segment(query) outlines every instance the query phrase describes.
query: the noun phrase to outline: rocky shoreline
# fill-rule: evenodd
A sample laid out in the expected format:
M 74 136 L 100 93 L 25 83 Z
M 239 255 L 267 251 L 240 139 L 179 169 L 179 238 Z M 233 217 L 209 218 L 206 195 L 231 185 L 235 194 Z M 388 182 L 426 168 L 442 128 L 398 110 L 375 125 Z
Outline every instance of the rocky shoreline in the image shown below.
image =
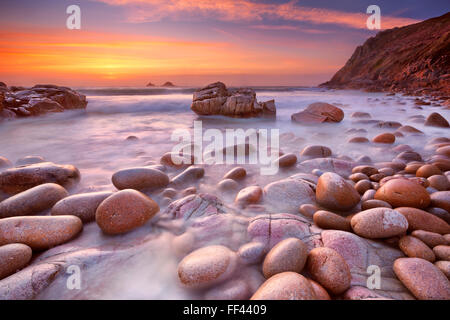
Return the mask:
M 125 273 L 132 277 L 134 262 L 138 269 L 148 269 L 153 274 L 151 262 L 161 257 L 176 266 L 168 279 L 176 279 L 175 286 L 180 295 L 202 299 L 346 299 L 350 300 L 397 299 L 450 299 L 450 145 L 448 121 L 439 112 L 430 112 L 428 117 L 417 120 L 445 134 L 440 136 L 428 135 L 414 127 L 397 122 L 376 120 L 367 112 L 355 112 L 350 115 L 352 126 L 348 131 L 348 145 L 359 145 L 363 148 L 374 147 L 387 156 L 385 162 L 377 162 L 366 156 L 355 159 L 346 154 L 335 154 L 334 149 L 323 145 L 310 145 L 285 152 L 286 144 L 298 145 L 295 134 L 284 134 L 277 161 L 282 173 L 270 182 L 262 183 L 257 173 L 247 166 L 229 165 L 217 180 L 217 166 L 202 164 L 178 164 L 175 159 L 194 159 L 195 144 L 186 152 L 161 154 L 158 161 L 116 171 L 110 178 L 115 191 L 75 192 L 83 173 L 73 165 L 54 164 L 39 156 L 28 156 L 13 162 L 0 156 L 0 299 L 88 299 L 107 296 L 113 298 L 117 288 L 108 286 L 109 280 Z M 341 126 L 346 110 L 329 103 L 317 102 L 292 115 L 292 121 L 300 125 L 313 125 L 320 130 L 329 126 Z M 66 290 L 67 268 L 72 265 L 79 266 L 90 285 L 88 290 Z M 220 94 L 214 90 L 223 86 L 214 84 L 195 92 L 192 102 L 212 100 L 207 105 L 234 97 L 236 93 Z M 255 115 L 256 96 L 247 89 L 236 101 L 247 101 L 249 109 L 231 108 L 225 110 L 248 110 L 250 115 Z M 426 145 L 420 151 L 400 141 L 407 141 L 418 137 L 426 139 Z M 367 139 L 362 128 L 371 125 L 383 131 Z M 209 192 L 200 192 L 206 183 L 215 187 Z M 132 290 L 133 284 L 124 280 L 123 290 Z M 138 257 L 148 257 L 143 266 Z M 246 148 L 246 156 L 255 151 Z M 100 272 L 102 281 L 97 280 Z
M 67 87 L 63 87 L 54 85 L 36 85 L 30 88 L 13 86 L 9 87 L 4 83 L 0 81 L 0 119 L 11 119 L 19 117 L 24 117 L 35 116 L 53 112 L 61 112 L 72 109 L 85 109 L 88 103 L 85 96 Z

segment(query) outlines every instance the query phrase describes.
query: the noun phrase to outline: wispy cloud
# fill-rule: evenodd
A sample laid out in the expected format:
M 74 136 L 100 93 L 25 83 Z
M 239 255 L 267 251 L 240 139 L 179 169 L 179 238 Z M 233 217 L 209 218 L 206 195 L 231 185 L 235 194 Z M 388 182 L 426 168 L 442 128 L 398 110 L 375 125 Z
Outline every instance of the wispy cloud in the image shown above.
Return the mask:
M 366 28 L 366 21 L 368 16 L 364 13 L 347 12 L 321 8 L 315 8 L 299 6 L 297 1 L 290 1 L 282 4 L 268 3 L 258 3 L 247 0 L 170 0 L 96 0 L 115 6 L 127 6 L 129 9 L 129 21 L 134 22 L 150 22 L 159 21 L 163 19 L 180 20 L 190 20 L 211 19 L 223 21 L 241 21 L 251 22 L 269 20 L 279 20 L 299 22 L 307 22 L 315 24 L 335 24 L 358 29 L 362 29 Z M 417 20 L 408 18 L 387 16 L 382 15 L 382 28 L 384 29 L 401 26 L 417 22 Z

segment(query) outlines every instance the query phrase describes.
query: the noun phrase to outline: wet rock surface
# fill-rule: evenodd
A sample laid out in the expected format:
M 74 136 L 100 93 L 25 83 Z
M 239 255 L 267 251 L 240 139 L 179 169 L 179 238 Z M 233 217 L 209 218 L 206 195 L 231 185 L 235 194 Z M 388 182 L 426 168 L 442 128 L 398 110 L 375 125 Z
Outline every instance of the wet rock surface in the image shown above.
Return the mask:
M 0 104 L 2 107 L 0 110 L 0 119 L 4 118 L 19 117 L 24 117 L 40 115 L 51 112 L 61 112 L 72 109 L 85 109 L 88 103 L 85 96 L 69 88 L 52 85 L 35 85 L 34 87 L 28 88 L 24 88 L 4 87 L 0 97 Z

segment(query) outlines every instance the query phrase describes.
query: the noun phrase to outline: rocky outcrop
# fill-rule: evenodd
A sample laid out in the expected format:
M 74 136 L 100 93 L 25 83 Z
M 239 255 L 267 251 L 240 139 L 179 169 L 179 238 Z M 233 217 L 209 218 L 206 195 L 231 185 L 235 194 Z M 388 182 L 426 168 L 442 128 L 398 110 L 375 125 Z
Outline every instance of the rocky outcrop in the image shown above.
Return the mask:
M 154 86 L 156 85 L 151 82 L 150 82 L 145 86 L 148 87 L 156 87 Z
M 69 88 L 52 85 L 37 85 L 31 88 L 17 87 L 12 86 L 8 88 L 4 83 L 0 83 L 0 119 L 6 118 L 34 116 L 52 112 L 62 112 L 69 109 L 84 109 L 87 105 L 87 101 L 85 96 Z
M 442 96 L 449 96 L 450 89 L 450 13 L 418 23 L 399 28 L 394 28 L 380 32 L 374 37 L 369 38 L 362 46 L 358 46 L 343 68 L 336 73 L 331 80 L 321 85 L 329 88 L 346 89 L 365 89 L 369 91 L 384 91 L 403 92 L 409 94 L 430 94 Z
M 175 87 L 175 85 L 171 82 L 167 81 L 169 82 L 165 82 L 162 86 L 163 87 Z
M 240 88 L 232 90 L 227 88 L 222 82 L 216 82 L 194 92 L 193 97 L 193 102 L 191 106 L 191 110 L 200 115 L 220 115 L 240 117 L 247 117 L 258 116 L 263 114 L 272 115 L 276 114 L 276 109 L 274 100 L 263 102 L 257 102 L 255 90 L 248 88 Z

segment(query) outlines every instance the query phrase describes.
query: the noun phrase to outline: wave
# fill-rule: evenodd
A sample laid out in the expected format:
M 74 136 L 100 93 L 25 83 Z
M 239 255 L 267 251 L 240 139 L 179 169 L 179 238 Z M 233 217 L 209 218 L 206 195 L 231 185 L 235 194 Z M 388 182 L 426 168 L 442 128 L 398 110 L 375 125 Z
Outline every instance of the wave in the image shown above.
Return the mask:
M 192 94 L 200 88 L 196 87 L 179 87 L 173 88 L 151 87 L 147 88 L 143 87 L 106 87 L 102 88 L 79 88 L 76 90 L 87 96 L 137 96 L 142 95 L 146 96 L 184 94 Z M 319 88 L 296 86 L 287 87 L 285 86 L 256 86 L 251 88 L 257 92 L 284 92 L 307 91 L 322 91 L 325 89 Z M 239 87 L 229 87 L 230 91 Z

